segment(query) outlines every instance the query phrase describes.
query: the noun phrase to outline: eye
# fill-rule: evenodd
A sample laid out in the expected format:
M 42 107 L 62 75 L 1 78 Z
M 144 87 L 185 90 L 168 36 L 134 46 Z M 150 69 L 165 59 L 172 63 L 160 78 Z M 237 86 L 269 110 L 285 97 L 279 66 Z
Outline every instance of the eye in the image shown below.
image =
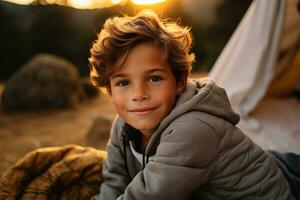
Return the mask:
M 127 80 L 119 80 L 121 81 L 117 81 L 115 84 L 116 87 L 124 87 L 128 85 L 129 83 L 129 81 Z
M 164 79 L 160 76 L 154 75 L 156 76 L 151 76 L 149 79 L 150 82 L 157 82 L 162 80 Z

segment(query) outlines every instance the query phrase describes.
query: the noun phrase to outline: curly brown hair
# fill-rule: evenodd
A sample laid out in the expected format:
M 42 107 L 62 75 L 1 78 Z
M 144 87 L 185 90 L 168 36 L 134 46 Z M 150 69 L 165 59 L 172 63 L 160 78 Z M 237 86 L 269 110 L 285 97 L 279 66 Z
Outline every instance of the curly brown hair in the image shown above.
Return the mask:
M 123 16 L 125 17 L 115 17 L 107 19 L 103 27 L 98 36 L 98 39 L 94 42 L 90 51 L 91 55 L 89 59 L 90 75 L 92 81 L 96 86 L 105 87 L 110 90 L 110 84 L 109 79 L 112 72 L 113 72 L 124 63 L 129 51 L 138 44 L 145 42 L 152 42 L 158 45 L 162 48 L 163 55 L 163 59 L 166 60 L 171 67 L 177 82 L 182 78 L 183 74 L 189 74 L 195 59 L 194 54 L 190 52 L 193 41 L 189 27 L 184 27 L 179 25 L 174 21 L 170 19 L 160 19 L 154 11 L 148 10 L 140 11 L 135 17 Z M 121 58 L 124 59 L 121 64 L 116 62 Z

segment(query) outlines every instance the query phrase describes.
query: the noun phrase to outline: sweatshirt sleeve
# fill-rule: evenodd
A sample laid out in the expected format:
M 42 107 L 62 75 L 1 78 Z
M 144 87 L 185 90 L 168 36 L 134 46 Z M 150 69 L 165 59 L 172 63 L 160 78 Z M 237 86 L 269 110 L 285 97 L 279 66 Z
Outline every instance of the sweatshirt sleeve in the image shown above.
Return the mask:
M 119 197 L 118 200 L 154 200 L 184 200 L 191 199 L 194 192 L 207 182 L 213 170 L 213 162 L 217 156 L 218 152 L 218 142 L 215 130 L 205 123 L 199 120 L 191 122 L 190 123 L 188 118 L 177 123 L 176 128 L 167 130 L 169 131 L 163 134 L 155 156 L 154 155 L 154 160 L 148 163 L 143 171 L 139 172 L 125 190 L 124 194 Z
M 113 200 L 117 199 L 120 195 L 124 193 L 126 187 L 129 183 L 128 175 L 125 168 L 123 154 L 122 146 L 117 144 L 122 144 L 121 132 L 122 130 L 120 119 L 117 118 L 114 122 L 112 128 L 110 139 L 107 145 L 107 158 L 103 165 L 103 172 L 102 170 L 104 181 L 100 188 L 100 194 L 94 197 L 92 200 Z

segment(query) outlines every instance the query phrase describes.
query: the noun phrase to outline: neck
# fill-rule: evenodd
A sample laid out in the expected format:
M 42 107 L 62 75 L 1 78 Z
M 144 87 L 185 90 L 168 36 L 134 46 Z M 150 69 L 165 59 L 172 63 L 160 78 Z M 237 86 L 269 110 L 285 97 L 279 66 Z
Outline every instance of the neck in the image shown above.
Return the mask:
M 136 149 L 139 153 L 143 153 L 150 139 L 151 135 L 146 135 L 142 134 L 142 135 L 135 143 Z

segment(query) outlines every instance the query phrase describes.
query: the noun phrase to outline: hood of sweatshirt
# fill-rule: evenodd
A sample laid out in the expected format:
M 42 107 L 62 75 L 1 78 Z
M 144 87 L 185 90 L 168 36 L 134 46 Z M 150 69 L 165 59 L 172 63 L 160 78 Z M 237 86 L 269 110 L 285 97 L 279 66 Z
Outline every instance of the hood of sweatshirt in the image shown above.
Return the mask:
M 225 120 L 230 122 L 235 125 L 239 122 L 239 115 L 233 111 L 231 106 L 227 95 L 224 89 L 216 85 L 215 82 L 210 79 L 201 79 L 199 80 L 189 80 L 187 87 L 185 91 L 178 99 L 175 107 L 169 115 L 171 118 L 179 115 L 184 113 L 188 111 L 198 111 L 205 112 L 212 115 L 217 116 Z
M 235 125 L 239 122 L 239 115 L 233 111 L 231 106 L 227 95 L 224 89 L 216 85 L 215 82 L 210 79 L 202 79 L 194 80 L 188 79 L 187 87 L 183 94 L 178 97 L 176 104 L 168 116 L 165 117 L 151 137 L 146 149 L 146 154 L 150 155 L 155 153 L 153 146 L 158 146 L 160 136 L 164 129 L 172 123 L 175 119 L 184 114 L 191 111 L 195 111 L 204 112 L 216 116 L 225 120 Z

